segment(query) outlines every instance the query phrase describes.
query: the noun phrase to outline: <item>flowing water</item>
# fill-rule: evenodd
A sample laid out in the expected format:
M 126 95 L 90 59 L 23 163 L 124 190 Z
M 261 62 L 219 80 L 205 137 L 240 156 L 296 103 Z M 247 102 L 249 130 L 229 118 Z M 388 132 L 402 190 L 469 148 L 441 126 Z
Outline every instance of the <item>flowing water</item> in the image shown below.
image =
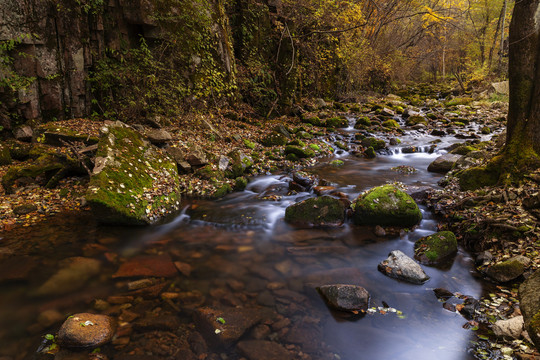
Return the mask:
M 289 195 L 290 174 L 272 174 L 253 178 L 245 191 L 231 194 L 217 201 L 196 200 L 184 203 L 184 212 L 169 224 L 148 228 L 117 228 L 96 226 L 87 216 L 61 216 L 41 224 L 6 235 L 2 242 L 20 242 L 21 252 L 30 256 L 16 257 L 19 266 L 28 263 L 32 270 L 23 282 L 10 282 L 2 284 L 0 302 L 0 355 L 6 354 L 14 358 L 31 358 L 44 334 L 58 330 L 60 321 L 50 325 L 38 320 L 38 314 L 53 308 L 64 315 L 91 309 L 93 299 L 103 299 L 120 292 L 121 281 L 110 279 L 118 267 L 116 257 L 129 258 L 144 253 L 166 253 L 175 261 L 189 264 L 192 270 L 188 277 L 183 275 L 174 280 L 175 287 L 196 295 L 195 305 L 222 306 L 266 307 L 288 319 L 285 328 L 273 330 L 269 338 L 288 346 L 295 352 L 307 353 L 314 359 L 468 359 L 473 357 L 467 351 L 473 333 L 462 326 L 468 321 L 459 314 L 444 309 L 433 293 L 433 288 L 443 288 L 478 298 L 483 292 L 483 282 L 475 275 L 473 262 L 468 254 L 460 250 L 452 264 L 443 269 L 424 267 L 431 279 L 423 285 L 408 284 L 385 276 L 377 270 L 377 264 L 396 248 L 412 257 L 414 241 L 436 231 L 438 221 L 422 206 L 423 220 L 413 231 L 393 236 L 377 237 L 371 228 L 345 224 L 339 228 L 301 229 L 292 227 L 283 222 L 285 208 L 292 203 L 314 195 L 310 192 Z M 427 173 L 427 165 L 442 153 L 431 148 L 430 143 L 435 137 L 413 132 L 386 154 L 369 161 L 344 151 L 336 155 L 345 163 L 338 167 L 323 162 L 308 170 L 330 183 L 352 200 L 362 191 L 381 184 L 398 181 L 407 185 L 436 187 L 441 175 Z M 326 281 L 351 283 L 365 287 L 371 293 L 371 306 L 376 308 L 375 313 L 351 318 L 328 309 L 313 287 Z M 58 269 L 60 259 L 75 256 L 92 257 L 101 260 L 100 274 L 64 293 L 35 297 L 36 289 Z M 189 323 L 191 314 L 181 301 L 175 305 L 183 322 Z M 348 141 L 356 131 L 350 128 L 326 140 L 330 143 L 336 138 Z M 405 175 L 389 169 L 406 164 L 417 169 L 416 173 Z M 419 146 L 420 152 L 404 153 L 400 149 L 409 146 Z M 234 348 L 225 352 L 230 359 L 240 358 Z M 438 149 L 458 140 L 449 136 Z

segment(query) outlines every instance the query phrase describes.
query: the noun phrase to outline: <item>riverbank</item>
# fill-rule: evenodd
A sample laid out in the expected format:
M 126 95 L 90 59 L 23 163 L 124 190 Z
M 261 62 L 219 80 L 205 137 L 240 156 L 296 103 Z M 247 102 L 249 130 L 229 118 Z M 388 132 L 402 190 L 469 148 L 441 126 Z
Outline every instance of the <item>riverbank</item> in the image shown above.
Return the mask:
M 430 106 L 415 106 L 395 96 L 382 99 L 373 99 L 363 104 L 329 104 L 320 102 L 305 104 L 297 116 L 286 117 L 263 123 L 236 112 L 179 120 L 176 125 L 161 125 L 161 129 L 172 135 L 169 143 L 178 145 L 187 152 L 191 149 L 202 148 L 207 164 L 202 164 L 202 155 L 198 159 L 199 165 L 189 164 L 193 171 L 180 176 L 184 197 L 213 198 L 217 190 L 228 184 L 231 189 L 237 186 L 237 178 L 215 175 L 208 177 L 203 168 L 214 171 L 219 170 L 220 158 L 239 148 L 253 159 L 253 165 L 240 178 L 268 172 L 310 167 L 318 160 L 343 151 L 362 158 L 370 158 L 376 151 L 385 152 L 398 148 L 400 152 L 431 151 L 444 141 L 435 140 L 457 131 L 469 148 L 459 150 L 466 154 L 476 151 L 495 152 L 495 145 L 481 141 L 481 136 L 501 130 L 501 118 L 505 112 L 504 104 L 486 102 L 472 103 L 472 99 L 462 99 L 446 105 L 431 99 L 421 104 Z M 47 190 L 37 184 L 23 184 L 13 196 L 3 196 L 2 215 L 6 221 L 5 229 L 21 226 L 29 226 L 48 216 L 66 209 L 87 211 L 84 194 L 87 179 L 83 176 L 61 180 L 58 188 Z M 435 210 L 445 216 L 454 203 L 453 199 L 480 195 L 459 192 L 453 180 L 449 178 L 447 188 L 442 192 L 431 195 L 430 202 L 435 206 L 448 205 Z M 526 242 L 517 242 L 518 247 L 506 247 L 499 252 L 494 246 L 491 261 L 495 263 L 516 251 L 536 259 L 534 253 L 527 250 L 530 242 L 537 236 L 534 227 L 522 232 L 527 235 Z M 401 147 L 399 139 L 409 135 L 409 131 L 418 137 L 429 136 L 434 138 L 421 147 Z M 474 221 L 479 214 L 487 214 L 486 205 L 491 213 L 496 210 L 495 202 L 490 199 L 485 205 L 476 207 L 475 211 L 466 210 L 467 219 Z M 85 126 L 87 137 L 97 136 L 101 122 L 81 121 Z M 512 300 L 505 310 L 494 314 L 496 319 L 508 316 L 517 303 Z M 307 151 L 308 157 L 298 157 L 297 153 L 286 150 L 287 144 Z M 355 128 L 361 135 L 351 140 L 341 131 L 348 128 Z M 281 145 L 272 144 L 266 140 L 280 138 L 271 134 L 290 135 Z M 468 228 L 464 225 L 454 230 L 467 242 Z M 77 130 L 77 122 L 57 123 L 59 127 Z M 513 298 L 512 287 L 501 287 L 501 294 L 509 293 Z M 450 220 L 462 216 L 461 208 L 456 208 Z M 513 215 L 511 226 L 518 229 L 522 226 Z M 514 345 L 514 350 L 523 352 L 522 343 Z M 526 272 L 532 272 L 538 265 L 536 260 Z M 14 211 L 20 206 L 24 206 L 18 214 Z M 393 117 L 400 118 L 403 123 L 398 123 Z M 522 193 L 511 189 L 518 197 Z M 143 132 L 151 127 L 138 128 Z M 268 196 L 280 196 L 276 193 Z M 39 183 L 39 178 L 32 181 Z

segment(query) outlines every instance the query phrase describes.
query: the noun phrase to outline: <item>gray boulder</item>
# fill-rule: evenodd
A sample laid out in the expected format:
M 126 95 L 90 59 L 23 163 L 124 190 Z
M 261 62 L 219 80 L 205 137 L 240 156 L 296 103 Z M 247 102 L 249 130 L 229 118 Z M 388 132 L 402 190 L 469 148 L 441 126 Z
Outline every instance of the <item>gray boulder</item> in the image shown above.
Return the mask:
M 518 316 L 505 320 L 499 320 L 494 323 L 492 327 L 493 332 L 498 336 L 507 337 L 515 339 L 519 339 L 524 329 L 524 321 L 523 316 Z
M 451 170 L 459 159 L 463 156 L 460 155 L 448 153 L 440 156 L 430 163 L 428 167 L 428 171 L 432 172 L 441 173 L 445 173 Z
M 378 265 L 378 270 L 390 277 L 416 284 L 421 284 L 428 280 L 429 278 L 419 264 L 399 250 L 390 251 L 389 257 Z
M 149 129 L 145 131 L 145 134 L 149 141 L 153 144 L 159 145 L 172 141 L 172 135 L 168 132 L 166 130 L 160 129 Z
M 318 288 L 318 290 L 330 307 L 331 307 L 337 310 L 350 312 L 359 311 L 365 312 L 368 308 L 370 295 L 367 290 L 362 287 L 354 285 L 334 284 L 332 285 L 325 285 Z
M 13 130 L 13 134 L 16 139 L 20 141 L 29 142 L 32 140 L 33 134 L 33 130 L 30 126 L 26 125 L 23 125 Z

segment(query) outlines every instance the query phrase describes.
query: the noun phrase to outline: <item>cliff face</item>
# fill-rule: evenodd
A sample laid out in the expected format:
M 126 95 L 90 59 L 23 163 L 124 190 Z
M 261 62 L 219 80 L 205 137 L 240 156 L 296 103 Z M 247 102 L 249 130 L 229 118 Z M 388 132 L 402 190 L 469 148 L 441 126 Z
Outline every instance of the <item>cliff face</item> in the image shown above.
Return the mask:
M 5 130 L 28 120 L 50 120 L 88 116 L 95 111 L 105 113 L 114 102 L 121 103 L 125 108 L 163 105 L 164 99 L 179 98 L 203 98 L 211 92 L 216 96 L 234 96 L 236 77 L 236 66 L 229 21 L 223 0 L 21 0 L 0 0 L 0 124 Z M 160 94 L 130 92 L 134 89 L 140 89 L 144 85 L 150 88 L 154 85 Z

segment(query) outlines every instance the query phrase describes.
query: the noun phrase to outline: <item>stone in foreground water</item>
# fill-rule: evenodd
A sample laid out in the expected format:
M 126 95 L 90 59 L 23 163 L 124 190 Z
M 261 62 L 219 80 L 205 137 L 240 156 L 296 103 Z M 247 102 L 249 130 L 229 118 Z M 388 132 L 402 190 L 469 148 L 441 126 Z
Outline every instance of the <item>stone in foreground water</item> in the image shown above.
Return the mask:
M 115 325 L 113 320 L 109 316 L 87 313 L 79 313 L 68 318 L 62 325 L 58 333 L 58 342 L 62 347 L 71 348 L 93 348 L 101 346 L 109 342 L 113 337 L 115 330 Z

